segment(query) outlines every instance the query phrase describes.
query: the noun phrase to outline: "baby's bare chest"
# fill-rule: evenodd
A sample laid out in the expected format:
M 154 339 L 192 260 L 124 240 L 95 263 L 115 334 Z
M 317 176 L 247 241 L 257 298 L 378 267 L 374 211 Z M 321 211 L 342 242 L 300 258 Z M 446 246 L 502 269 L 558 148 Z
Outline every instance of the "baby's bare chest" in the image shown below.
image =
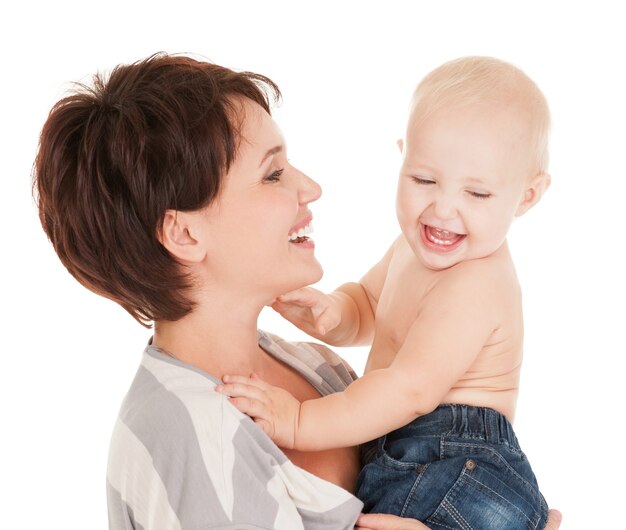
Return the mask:
M 417 264 L 411 251 L 410 256 L 405 253 L 395 256 L 390 264 L 387 276 L 377 304 L 375 319 L 375 336 L 367 369 L 380 368 L 388 365 L 404 342 L 411 327 L 418 317 L 423 305 L 424 299 L 436 280 L 434 276 Z

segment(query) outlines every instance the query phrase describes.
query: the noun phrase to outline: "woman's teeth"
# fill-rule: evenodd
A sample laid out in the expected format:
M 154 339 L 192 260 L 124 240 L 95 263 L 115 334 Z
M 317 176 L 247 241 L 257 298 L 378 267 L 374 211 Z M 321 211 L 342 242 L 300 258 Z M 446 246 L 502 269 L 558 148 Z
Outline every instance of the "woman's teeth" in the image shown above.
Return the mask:
M 313 232 L 312 224 L 310 222 L 308 225 L 302 228 L 296 232 L 295 231 L 289 234 L 288 240 L 291 242 L 302 242 L 308 240 L 307 235 Z

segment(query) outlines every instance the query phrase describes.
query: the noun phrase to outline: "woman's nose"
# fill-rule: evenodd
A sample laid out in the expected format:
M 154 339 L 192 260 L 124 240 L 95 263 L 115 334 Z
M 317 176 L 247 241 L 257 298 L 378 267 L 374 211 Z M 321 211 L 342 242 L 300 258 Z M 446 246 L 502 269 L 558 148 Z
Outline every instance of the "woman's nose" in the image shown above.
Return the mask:
M 307 204 L 316 200 L 321 196 L 322 191 L 320 185 L 315 181 L 303 173 L 299 172 L 300 179 L 299 180 L 298 196 L 300 204 Z

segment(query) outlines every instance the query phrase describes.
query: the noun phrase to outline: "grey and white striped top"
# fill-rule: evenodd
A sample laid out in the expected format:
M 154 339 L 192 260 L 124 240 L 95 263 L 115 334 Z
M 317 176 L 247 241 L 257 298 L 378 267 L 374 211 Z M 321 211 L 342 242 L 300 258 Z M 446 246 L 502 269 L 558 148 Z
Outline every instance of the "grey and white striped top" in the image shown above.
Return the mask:
M 363 504 L 345 490 L 319 478 L 292 464 L 275 444 L 247 417 L 234 408 L 225 397 L 213 390 L 218 381 L 209 374 L 181 362 L 149 345 L 145 351 L 139 369 L 121 408 L 111 441 L 107 475 L 107 493 L 110 530 L 302 529 L 352 529 Z M 259 330 L 259 346 L 299 372 L 323 395 L 342 390 L 357 377 L 335 353 L 322 345 L 310 343 L 290 343 Z

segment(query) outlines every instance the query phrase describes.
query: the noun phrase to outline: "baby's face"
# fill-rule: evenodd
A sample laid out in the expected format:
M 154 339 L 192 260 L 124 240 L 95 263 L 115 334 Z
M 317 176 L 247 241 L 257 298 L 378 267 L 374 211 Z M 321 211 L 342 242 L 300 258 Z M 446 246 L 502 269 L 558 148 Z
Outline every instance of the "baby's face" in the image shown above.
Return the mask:
M 528 200 L 528 190 L 532 168 L 529 146 L 529 133 L 521 115 L 502 106 L 473 105 L 439 110 L 422 120 L 419 111 L 413 111 L 407 130 L 397 194 L 397 215 L 403 232 L 417 257 L 427 267 L 436 270 L 448 268 L 462 261 L 488 256 L 502 246 L 513 219 L 525 211 L 523 202 Z

